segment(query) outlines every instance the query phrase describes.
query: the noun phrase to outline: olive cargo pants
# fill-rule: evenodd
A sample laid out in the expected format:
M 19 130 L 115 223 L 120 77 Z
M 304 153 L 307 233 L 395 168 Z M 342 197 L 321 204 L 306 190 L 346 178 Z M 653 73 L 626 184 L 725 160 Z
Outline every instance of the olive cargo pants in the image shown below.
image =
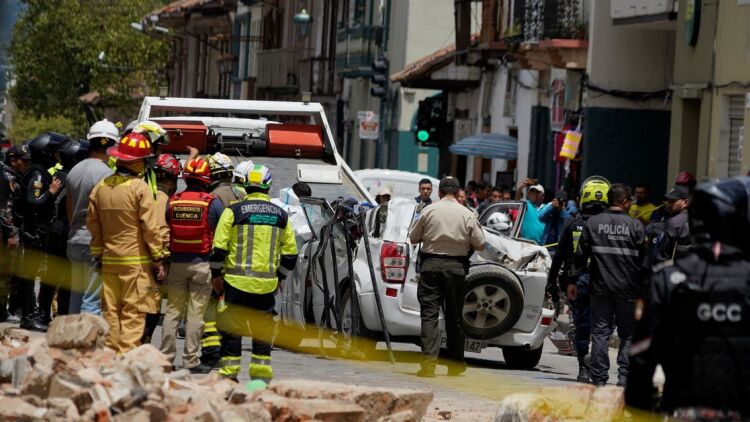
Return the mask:
M 421 343 L 423 358 L 428 365 L 434 365 L 439 355 L 441 333 L 438 326 L 440 307 L 444 307 L 445 326 L 447 340 L 448 358 L 460 362 L 464 361 L 465 336 L 460 327 L 462 297 L 465 280 L 465 268 L 462 263 L 452 260 L 445 260 L 434 258 L 428 258 L 422 264 L 417 294 L 420 305 L 421 329 Z

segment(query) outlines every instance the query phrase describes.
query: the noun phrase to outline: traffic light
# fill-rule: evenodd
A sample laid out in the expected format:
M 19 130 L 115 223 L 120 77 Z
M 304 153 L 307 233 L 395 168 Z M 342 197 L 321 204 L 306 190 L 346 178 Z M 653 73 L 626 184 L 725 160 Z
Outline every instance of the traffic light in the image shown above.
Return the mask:
M 415 136 L 418 143 L 424 145 L 436 145 L 445 140 L 446 114 L 445 97 L 430 97 L 419 102 L 416 121 Z
M 372 86 L 370 92 L 372 96 L 380 98 L 386 98 L 388 91 L 388 80 L 389 76 L 388 71 L 389 67 L 389 63 L 388 59 L 384 57 L 380 57 L 373 62 L 372 65 L 371 82 Z

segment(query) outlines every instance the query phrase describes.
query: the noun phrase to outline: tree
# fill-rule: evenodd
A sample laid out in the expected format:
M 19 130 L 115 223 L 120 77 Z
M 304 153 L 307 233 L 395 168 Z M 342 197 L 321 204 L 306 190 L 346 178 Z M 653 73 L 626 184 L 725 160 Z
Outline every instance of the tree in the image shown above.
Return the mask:
M 30 139 L 42 133 L 50 131 L 59 133 L 75 137 L 80 137 L 83 133 L 77 128 L 72 120 L 63 116 L 37 117 L 24 112 L 20 112 L 15 115 L 9 137 L 17 144 Z
M 100 92 L 102 103 L 111 107 L 132 112 L 142 96 L 155 91 L 159 76 L 169 63 L 170 41 L 151 38 L 130 28 L 130 22 L 138 22 L 151 11 L 164 4 L 164 0 L 24 0 L 25 8 L 13 31 L 9 52 L 17 82 L 10 93 L 19 110 L 35 116 L 64 116 L 83 126 L 85 114 L 78 97 L 92 91 Z M 104 52 L 104 61 L 100 60 L 100 52 Z

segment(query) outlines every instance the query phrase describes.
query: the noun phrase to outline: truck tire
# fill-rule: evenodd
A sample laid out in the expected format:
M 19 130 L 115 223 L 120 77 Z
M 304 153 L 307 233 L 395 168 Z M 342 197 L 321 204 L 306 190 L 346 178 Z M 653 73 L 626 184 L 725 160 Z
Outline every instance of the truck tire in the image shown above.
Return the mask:
M 373 338 L 373 334 L 366 327 L 362 319 L 358 298 L 355 295 L 352 307 L 350 291 L 351 287 L 347 287 L 344 291 L 341 297 L 341 305 L 339 311 L 339 318 L 341 322 L 341 332 L 339 333 L 338 342 L 339 350 L 355 358 L 371 358 L 377 343 Z
M 463 301 L 458 305 L 461 312 L 461 322 L 463 331 L 468 337 L 483 340 L 493 339 L 502 335 L 512 328 L 520 318 L 524 305 L 524 299 L 523 290 L 519 280 L 509 269 L 495 265 L 478 265 L 471 268 L 467 277 L 462 297 Z
M 528 370 L 533 369 L 539 364 L 543 350 L 543 345 L 538 348 L 533 350 L 526 350 L 521 347 L 502 347 L 504 360 L 507 366 L 512 369 L 524 369 Z

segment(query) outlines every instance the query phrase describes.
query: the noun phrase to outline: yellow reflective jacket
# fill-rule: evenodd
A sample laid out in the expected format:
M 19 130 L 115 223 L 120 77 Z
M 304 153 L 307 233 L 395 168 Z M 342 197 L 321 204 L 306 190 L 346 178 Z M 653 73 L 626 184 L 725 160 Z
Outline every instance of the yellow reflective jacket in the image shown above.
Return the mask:
M 147 271 L 153 261 L 162 259 L 169 255 L 169 251 L 165 247 L 168 241 L 168 230 L 164 215 L 164 209 L 159 209 L 158 203 L 154 199 L 147 184 L 138 176 L 121 173 L 117 173 L 104 179 L 93 189 L 89 199 L 87 226 L 92 236 L 90 246 L 92 257 L 102 257 L 103 272 L 119 272 L 125 266 L 143 266 Z
M 235 288 L 248 293 L 259 294 L 271 293 L 276 290 L 278 283 L 277 273 L 281 256 L 295 256 L 297 252 L 295 237 L 287 213 L 281 208 L 270 202 L 268 195 L 260 193 L 253 193 L 246 196 L 244 200 L 231 205 L 224 210 L 216 228 L 212 248 L 226 251 L 223 267 L 224 280 Z

